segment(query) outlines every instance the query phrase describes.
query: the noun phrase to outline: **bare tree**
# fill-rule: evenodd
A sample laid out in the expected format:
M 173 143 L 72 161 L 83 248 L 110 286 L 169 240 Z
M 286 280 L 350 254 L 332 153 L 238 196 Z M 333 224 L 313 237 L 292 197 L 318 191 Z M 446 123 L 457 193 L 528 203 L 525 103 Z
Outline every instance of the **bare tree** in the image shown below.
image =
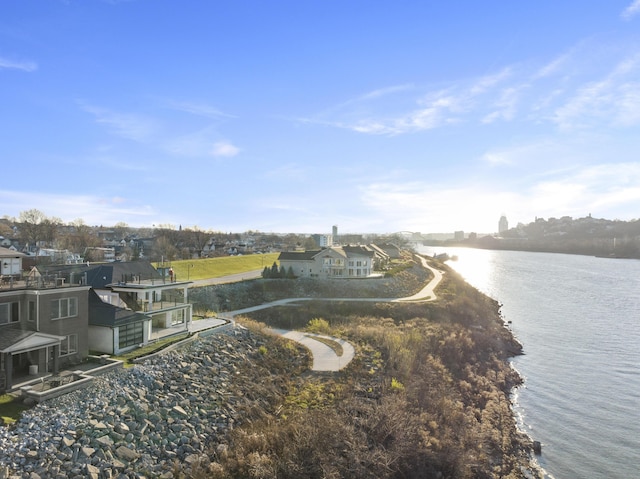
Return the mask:
M 154 255 L 156 260 L 171 261 L 177 259 L 179 251 L 178 249 L 170 239 L 169 237 L 163 235 L 157 238 L 154 245 Z
M 31 245 L 35 245 L 42 237 L 42 224 L 46 219 L 46 215 L 41 211 L 37 209 L 30 209 L 19 213 L 19 231 L 20 237 L 26 244 L 28 249 L 30 249 Z
M 185 229 L 183 233 L 185 237 L 185 246 L 192 248 L 199 255 L 202 251 L 204 247 L 209 239 L 211 235 L 209 232 L 204 231 L 200 229 L 196 226 L 194 226 L 193 229 Z
M 119 222 L 114 225 L 113 229 L 115 238 L 119 240 L 121 240 L 125 238 L 129 233 L 130 229 L 126 222 Z
M 65 236 L 61 243 L 64 248 L 74 252 L 83 252 L 88 247 L 94 247 L 101 246 L 102 242 L 97 236 L 93 234 L 92 228 L 84 223 L 83 219 L 76 219 L 68 225 L 72 227 L 71 232 Z

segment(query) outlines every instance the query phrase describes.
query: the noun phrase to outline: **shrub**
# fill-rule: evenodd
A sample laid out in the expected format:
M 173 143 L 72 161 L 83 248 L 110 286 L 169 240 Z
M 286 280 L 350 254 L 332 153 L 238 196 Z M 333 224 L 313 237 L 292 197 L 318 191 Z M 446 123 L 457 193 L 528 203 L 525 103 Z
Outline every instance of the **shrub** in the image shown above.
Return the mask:
M 315 318 L 310 320 L 307 326 L 307 331 L 318 334 L 328 334 L 330 331 L 330 326 L 329 322 L 324 319 L 320 318 Z
M 391 380 L 391 390 L 395 392 L 400 392 L 405 390 L 405 386 L 399 381 L 394 377 Z

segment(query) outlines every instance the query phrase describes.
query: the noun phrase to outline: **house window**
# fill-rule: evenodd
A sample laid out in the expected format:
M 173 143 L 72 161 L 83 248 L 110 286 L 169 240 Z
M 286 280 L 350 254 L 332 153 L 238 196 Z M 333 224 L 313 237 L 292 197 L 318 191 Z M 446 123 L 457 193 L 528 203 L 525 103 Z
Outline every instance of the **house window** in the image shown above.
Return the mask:
M 7 324 L 17 322 L 19 322 L 19 302 L 11 302 L 7 303 L 0 304 L 0 324 Z
M 60 348 L 60 356 L 64 356 L 74 354 L 78 352 L 77 343 L 77 334 L 72 334 L 67 336 L 61 341 Z
M 77 316 L 77 298 L 64 298 L 57 300 L 51 300 L 51 319 L 54 320 L 71 317 Z
M 172 311 L 171 316 L 171 325 L 174 325 L 183 324 L 185 320 L 185 311 L 186 310 L 182 309 L 180 310 Z
M 132 346 L 138 345 L 143 343 L 143 321 L 134 323 L 120 326 L 119 331 L 119 348 L 121 349 Z
M 36 320 L 36 305 L 35 301 L 29 301 L 28 304 L 28 321 L 33 322 Z

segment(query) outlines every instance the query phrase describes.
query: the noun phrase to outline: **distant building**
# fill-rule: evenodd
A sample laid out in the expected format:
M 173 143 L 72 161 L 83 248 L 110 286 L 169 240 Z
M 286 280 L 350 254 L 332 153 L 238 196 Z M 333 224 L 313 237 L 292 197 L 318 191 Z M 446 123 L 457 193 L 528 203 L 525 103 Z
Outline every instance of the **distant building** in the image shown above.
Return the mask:
M 290 269 L 296 277 L 343 278 L 366 278 L 372 275 L 376 258 L 376 251 L 365 246 L 345 246 L 341 247 L 330 247 L 319 250 L 300 252 L 281 252 L 278 259 L 281 266 L 286 270 Z M 386 254 L 381 249 L 379 254 Z
M 333 225 L 332 230 L 333 242 L 336 243 L 338 242 L 338 227 L 337 225 Z
M 502 215 L 500 218 L 498 228 L 498 232 L 501 233 L 505 232 L 509 229 L 508 225 L 508 221 L 505 215 Z
M 333 235 L 327 234 L 313 234 L 312 237 L 316 244 L 321 248 L 325 248 L 333 246 Z
M 454 240 L 459 241 L 465 240 L 464 239 L 464 231 L 460 230 L 461 231 L 455 231 L 454 234 Z

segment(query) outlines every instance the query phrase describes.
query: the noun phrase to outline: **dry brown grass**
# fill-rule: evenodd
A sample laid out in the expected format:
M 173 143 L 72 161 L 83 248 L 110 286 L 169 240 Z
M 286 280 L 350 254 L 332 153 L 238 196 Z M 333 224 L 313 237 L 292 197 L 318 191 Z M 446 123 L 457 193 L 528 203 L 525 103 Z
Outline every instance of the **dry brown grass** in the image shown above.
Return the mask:
M 520 380 L 506 360 L 518 345 L 502 325 L 497 304 L 451 275 L 444 286 L 445 299 L 436 303 L 420 304 L 365 304 L 308 302 L 299 308 L 285 308 L 260 312 L 251 316 L 271 325 L 289 323 L 305 325 L 313 318 L 322 318 L 334 332 L 348 338 L 357 348 L 356 358 L 340 373 L 319 375 L 305 372 L 305 353 L 272 338 L 265 340 L 265 353 L 252 359 L 252 366 L 241 373 L 242 380 L 237 386 L 243 395 L 243 424 L 224 439 L 224 447 L 212 447 L 208 467 L 189 471 L 193 477 L 235 478 L 245 477 L 260 478 L 511 478 L 523 477 L 522 467 L 527 467 L 526 441 L 517 431 L 509 401 L 510 388 Z

